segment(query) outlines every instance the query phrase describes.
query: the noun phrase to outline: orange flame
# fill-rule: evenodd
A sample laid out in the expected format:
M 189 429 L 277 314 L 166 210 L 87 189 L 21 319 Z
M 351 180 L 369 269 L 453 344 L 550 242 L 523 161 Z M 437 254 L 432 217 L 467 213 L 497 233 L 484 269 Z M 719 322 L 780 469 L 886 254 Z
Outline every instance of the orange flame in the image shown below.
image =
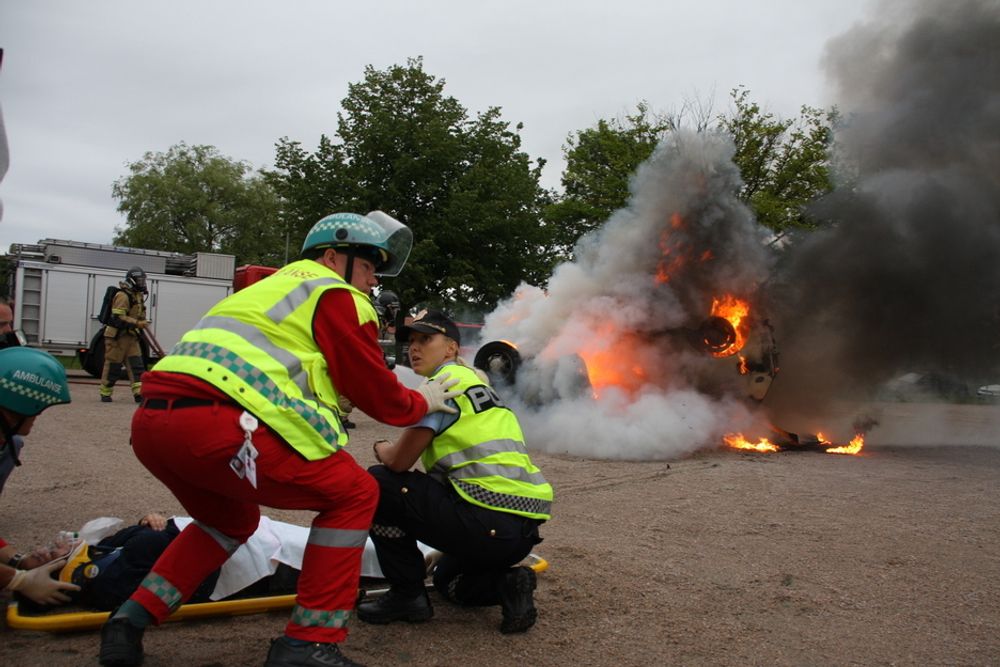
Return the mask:
M 742 434 L 736 433 L 732 433 L 724 436 L 724 441 L 731 447 L 744 450 L 751 450 L 759 452 L 775 452 L 779 451 L 779 447 L 766 438 L 762 437 L 756 443 L 748 441 Z
M 741 375 L 745 375 L 749 373 L 749 369 L 746 358 L 742 355 L 739 355 L 739 359 L 738 370 Z
M 579 356 L 583 359 L 594 397 L 598 399 L 602 390 L 610 386 L 618 387 L 629 392 L 635 392 L 648 383 L 647 371 L 637 358 L 636 351 L 642 348 L 640 342 L 630 335 L 606 326 L 593 337 L 593 343 L 586 345 L 577 351 Z
M 724 442 L 733 449 L 750 450 L 763 453 L 780 452 L 784 446 L 773 443 L 769 439 L 762 437 L 756 442 L 748 440 L 740 433 L 731 433 L 723 437 Z M 827 448 L 825 452 L 831 454 L 839 454 L 856 455 L 862 450 L 864 443 L 864 434 L 858 434 L 847 445 Z M 817 433 L 815 437 L 821 447 L 833 444 L 821 433 Z M 787 445 L 787 447 L 794 449 L 797 445 Z M 804 443 L 811 446 L 816 443 Z
M 714 298 L 710 315 L 724 318 L 732 325 L 736 334 L 734 342 L 723 350 L 713 353 L 713 356 L 720 357 L 730 356 L 741 350 L 745 344 L 749 327 L 748 315 L 750 310 L 749 303 L 730 294 L 718 298 Z
M 682 228 L 684 223 L 682 216 L 676 212 L 671 215 L 669 223 L 670 227 L 661 232 L 658 244 L 662 256 L 658 263 L 654 279 L 656 283 L 661 284 L 667 283 L 686 263 L 686 259 L 683 249 L 683 239 L 672 240 L 670 231 Z
M 848 445 L 826 449 L 826 453 L 831 454 L 838 454 L 857 455 L 862 449 L 864 445 L 864 434 L 857 434 L 850 442 Z

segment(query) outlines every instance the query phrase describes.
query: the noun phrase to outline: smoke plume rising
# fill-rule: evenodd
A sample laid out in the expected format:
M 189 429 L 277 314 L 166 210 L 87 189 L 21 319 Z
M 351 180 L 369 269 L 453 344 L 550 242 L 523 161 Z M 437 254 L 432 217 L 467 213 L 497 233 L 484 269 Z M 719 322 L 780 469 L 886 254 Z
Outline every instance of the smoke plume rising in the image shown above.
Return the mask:
M 736 400 L 699 391 L 689 378 L 704 375 L 704 366 L 725 363 L 727 375 L 735 375 L 735 361 L 723 362 L 692 351 L 675 333 L 700 323 L 710 311 L 713 296 L 730 292 L 747 294 L 767 276 L 768 256 L 763 242 L 765 235 L 736 195 L 741 180 L 732 160 L 733 146 L 728 139 L 715 135 L 675 132 L 633 176 L 629 205 L 615 213 L 595 234 L 583 238 L 576 249 L 576 261 L 558 266 L 545 290 L 522 285 L 512 298 L 487 317 L 482 340 L 515 340 L 523 357 L 538 359 L 538 366 L 522 368 L 517 380 L 520 387 L 555 386 L 558 402 L 547 396 L 544 408 L 536 411 L 525 405 L 519 410 L 533 446 L 550 450 L 623 458 L 672 458 L 719 439 L 722 431 L 748 418 L 744 407 Z M 559 363 L 576 354 L 586 357 L 592 380 L 600 372 L 615 375 L 617 386 L 601 388 L 601 401 L 571 395 L 573 372 Z
M 782 374 L 768 399 L 775 411 L 816 412 L 824 399 L 849 392 L 855 397 L 869 397 L 885 381 L 904 372 L 930 373 L 972 386 L 996 377 L 1000 344 L 1000 9 L 998 2 L 982 0 L 886 5 L 878 18 L 857 27 L 828 44 L 826 63 L 845 122 L 835 141 L 851 176 L 831 195 L 815 205 L 813 211 L 828 228 L 807 235 L 789 251 L 768 292 L 782 350 Z

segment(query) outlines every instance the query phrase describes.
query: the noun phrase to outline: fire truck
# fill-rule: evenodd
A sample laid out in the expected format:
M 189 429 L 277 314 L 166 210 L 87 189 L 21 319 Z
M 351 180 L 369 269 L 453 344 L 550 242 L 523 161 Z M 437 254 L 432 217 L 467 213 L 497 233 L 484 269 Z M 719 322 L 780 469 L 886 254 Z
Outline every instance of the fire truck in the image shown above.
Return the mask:
M 100 374 L 103 363 L 103 327 L 98 317 L 107 288 L 122 281 L 127 270 L 135 265 L 147 273 L 148 298 L 146 304 L 151 333 L 163 349 L 168 350 L 194 325 L 209 308 L 235 290 L 259 279 L 276 270 L 270 267 L 235 267 L 235 256 L 226 254 L 210 253 L 185 254 L 54 239 L 44 239 L 35 244 L 12 244 L 5 258 L 7 295 L 13 303 L 15 326 L 21 330 L 27 345 L 64 357 L 78 357 L 84 369 L 96 376 Z M 148 367 L 159 358 L 144 339 L 141 344 Z

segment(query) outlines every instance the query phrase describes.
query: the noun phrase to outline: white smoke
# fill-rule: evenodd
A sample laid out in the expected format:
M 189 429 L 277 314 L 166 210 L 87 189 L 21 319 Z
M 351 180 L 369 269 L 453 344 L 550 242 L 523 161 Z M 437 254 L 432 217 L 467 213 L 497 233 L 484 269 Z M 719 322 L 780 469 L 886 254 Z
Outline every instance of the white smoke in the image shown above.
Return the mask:
M 485 319 L 482 341 L 505 340 L 515 343 L 524 359 L 540 358 L 550 363 L 522 366 L 517 381 L 519 392 L 535 399 L 516 407 L 531 446 L 548 451 L 612 458 L 671 459 L 718 440 L 723 431 L 751 418 L 741 402 L 725 395 L 705 394 L 689 378 L 708 365 L 725 364 L 725 372 L 736 376 L 735 362 L 707 358 L 668 333 L 698 325 L 709 315 L 713 296 L 733 292 L 747 295 L 768 275 L 763 230 L 757 226 L 749 210 L 736 198 L 741 178 L 732 162 L 733 144 L 721 135 L 681 131 L 672 134 L 632 178 L 630 201 L 594 233 L 582 238 L 575 250 L 576 260 L 557 266 L 545 290 L 524 284 Z M 637 378 L 632 368 L 621 369 L 639 386 L 629 393 L 606 387 L 597 398 L 574 395 L 575 366 L 564 361 L 584 350 L 613 350 L 627 340 L 629 358 L 621 361 L 643 370 Z M 669 280 L 656 281 L 657 272 L 668 269 Z
M 610 388 L 596 401 L 589 398 L 564 399 L 538 410 L 515 404 L 514 409 L 520 417 L 530 448 L 557 454 L 569 454 L 594 458 L 637 460 L 672 460 L 708 445 L 718 444 L 724 434 L 741 425 L 752 423 L 753 418 L 742 403 L 729 399 L 714 399 L 693 390 L 647 391 L 633 397 Z

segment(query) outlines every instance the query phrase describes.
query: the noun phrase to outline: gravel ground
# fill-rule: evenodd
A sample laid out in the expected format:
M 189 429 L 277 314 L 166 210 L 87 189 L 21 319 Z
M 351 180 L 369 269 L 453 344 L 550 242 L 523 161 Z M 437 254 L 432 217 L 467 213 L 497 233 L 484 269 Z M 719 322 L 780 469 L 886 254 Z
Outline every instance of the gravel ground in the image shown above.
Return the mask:
M 533 455 L 557 491 L 553 520 L 543 527 L 544 541 L 536 550 L 552 564 L 539 578 L 539 623 L 525 636 L 500 635 L 498 609 L 459 610 L 434 595 L 436 618 L 424 625 L 354 626 L 344 653 L 368 665 L 465 666 L 474 661 L 486 666 L 725 665 L 998 665 L 1000 655 L 1000 448 L 927 442 L 917 445 L 873 439 L 859 457 L 796 452 L 762 455 L 714 449 L 674 462 L 622 462 Z M 129 418 L 135 407 L 119 389 L 118 402 L 100 405 L 94 385 L 76 384 L 73 404 L 50 409 L 39 421 L 0 502 L 0 532 L 24 549 L 97 516 L 118 516 L 130 521 L 149 511 L 184 514 L 168 492 L 136 462 L 128 445 Z M 287 612 L 171 624 L 146 632 L 147 666 L 223 667 L 262 664 L 270 638 L 281 633 Z M 97 632 L 58 635 L 14 630 L 0 626 L 0 665 L 53 667 L 96 664 Z M 370 442 L 397 432 L 357 414 L 351 449 L 362 465 L 371 465 Z M 991 406 L 946 407 L 957 428 L 988 434 L 999 408 Z M 895 420 L 920 419 L 927 406 L 901 403 L 890 410 Z M 265 510 L 271 518 L 308 524 L 309 513 Z

